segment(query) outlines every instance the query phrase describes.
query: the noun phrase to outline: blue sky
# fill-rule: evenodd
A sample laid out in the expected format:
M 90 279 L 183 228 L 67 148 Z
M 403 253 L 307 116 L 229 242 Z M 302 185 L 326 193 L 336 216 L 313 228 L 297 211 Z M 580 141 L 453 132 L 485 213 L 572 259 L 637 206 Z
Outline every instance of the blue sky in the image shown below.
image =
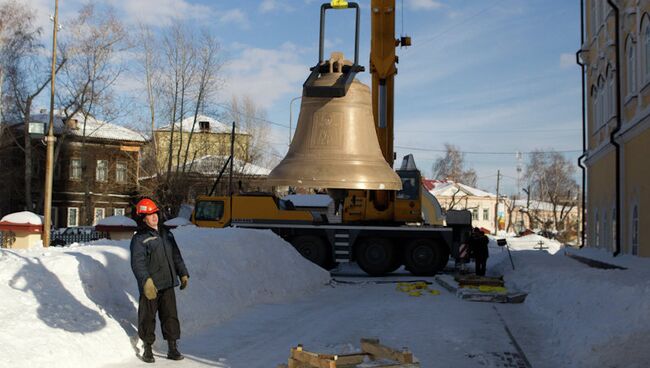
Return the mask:
M 504 174 L 501 185 L 502 192 L 510 193 L 516 190 L 517 162 L 514 152 L 523 151 L 523 164 L 528 159 L 525 153 L 537 149 L 567 150 L 566 156 L 575 162 L 581 148 L 580 72 L 574 61 L 574 53 L 579 47 L 580 2 L 559 0 L 403 0 L 397 0 L 398 11 L 396 28 L 397 36 L 403 31 L 412 37 L 413 47 L 398 50 L 400 61 L 396 78 L 395 123 L 395 144 L 399 163 L 403 154 L 413 153 L 423 174 L 430 176 L 432 163 L 441 155 L 445 143 L 451 143 L 466 151 L 466 164 L 478 172 L 478 187 L 495 191 L 497 169 Z M 268 119 L 274 122 L 271 141 L 282 155 L 287 149 L 288 137 L 289 113 L 289 100 L 301 94 L 302 83 L 317 60 L 319 9 L 320 1 L 306 0 L 280 1 L 108 0 L 103 2 L 112 5 L 128 27 L 143 22 L 161 30 L 174 16 L 208 29 L 220 39 L 227 62 L 224 70 L 225 86 L 218 97 L 225 103 L 232 95 L 248 94 L 268 110 Z M 349 12 L 328 12 L 326 51 L 341 50 L 351 59 L 353 50 L 353 14 Z M 367 67 L 369 51 L 369 0 L 362 0 L 360 62 Z M 45 28 L 44 38 L 52 37 L 48 18 L 53 8 L 53 0 L 24 0 L 38 10 L 39 22 Z M 82 2 L 78 0 L 59 0 L 62 23 L 74 15 Z M 359 78 L 367 84 L 370 75 L 364 72 Z M 123 82 L 122 87 L 128 92 L 130 83 Z M 486 152 L 501 152 L 506 154 L 490 154 Z M 300 103 L 294 103 L 295 113 Z

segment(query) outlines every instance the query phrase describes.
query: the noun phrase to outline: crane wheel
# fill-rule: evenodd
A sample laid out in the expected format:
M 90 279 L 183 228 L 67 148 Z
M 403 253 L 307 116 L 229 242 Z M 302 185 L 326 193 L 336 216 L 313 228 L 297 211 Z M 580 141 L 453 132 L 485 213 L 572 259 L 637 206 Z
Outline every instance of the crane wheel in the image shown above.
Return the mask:
M 372 276 L 381 276 L 386 274 L 395 270 L 395 256 L 392 243 L 388 239 L 378 238 L 369 238 L 361 241 L 356 249 L 356 259 L 358 264 L 363 271 Z
M 305 258 L 323 268 L 326 268 L 329 262 L 329 253 L 325 242 L 321 237 L 310 235 L 295 236 L 291 241 L 291 243 L 298 252 Z
M 404 257 L 404 262 L 408 270 L 413 274 L 417 276 L 432 276 L 442 269 L 446 263 L 444 255 L 447 254 L 447 258 L 448 260 L 448 255 L 442 247 L 434 241 L 429 239 L 415 239 L 408 244 L 405 250 Z

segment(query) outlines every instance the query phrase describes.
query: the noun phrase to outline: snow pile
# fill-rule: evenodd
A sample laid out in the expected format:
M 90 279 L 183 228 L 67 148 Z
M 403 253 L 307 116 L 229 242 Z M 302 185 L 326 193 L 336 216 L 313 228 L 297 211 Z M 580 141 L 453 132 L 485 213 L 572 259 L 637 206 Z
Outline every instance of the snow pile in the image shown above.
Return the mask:
M 82 245 L 63 248 L 40 248 L 25 250 L 0 250 L 0 278 L 8 281 L 0 285 L 0 351 L 0 366 L 92 366 L 114 364 L 132 360 L 139 346 L 136 332 L 138 290 L 129 263 L 129 241 L 98 240 L 91 246 Z M 191 276 L 188 288 L 182 291 L 176 290 L 183 339 L 232 317 L 247 307 L 260 303 L 277 302 L 295 297 L 319 288 L 329 281 L 329 274 L 303 258 L 289 245 L 270 231 L 237 229 L 209 229 L 186 227 L 173 230 Z M 156 348 L 166 351 L 158 325 Z
M 622 261 L 631 266 L 626 270 L 607 270 L 592 268 L 566 256 L 564 251 L 553 255 L 538 250 L 516 251 L 511 254 L 516 268 L 513 272 L 508 257 L 494 257 L 499 261 L 488 271 L 504 275 L 508 285 L 529 292 L 525 305 L 546 322 L 545 334 L 548 345 L 543 349 L 554 355 L 549 361 L 562 362 L 565 367 L 592 367 L 601 366 L 640 367 L 650 360 L 650 351 L 646 348 L 650 327 L 650 260 L 629 256 L 616 257 L 617 262 Z M 565 251 L 592 258 L 595 253 L 600 253 L 600 257 L 609 262 L 613 260 L 611 253 L 589 250 L 583 251 L 569 249 Z
M 40 216 L 28 211 L 23 211 L 21 212 L 14 213 L 4 216 L 0 221 L 1 222 L 9 222 L 19 224 L 23 224 L 42 225 L 43 223 L 41 216 Z
M 137 227 L 137 223 L 133 219 L 123 216 L 112 216 L 104 218 L 98 221 L 97 225 L 110 226 L 136 227 Z

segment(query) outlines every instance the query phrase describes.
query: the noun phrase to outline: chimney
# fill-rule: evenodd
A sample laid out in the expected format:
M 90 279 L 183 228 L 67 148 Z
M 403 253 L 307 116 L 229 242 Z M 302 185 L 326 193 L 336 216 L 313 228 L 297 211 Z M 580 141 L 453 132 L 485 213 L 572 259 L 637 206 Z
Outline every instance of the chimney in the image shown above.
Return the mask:
M 66 122 L 65 124 L 67 128 L 73 130 L 77 130 L 78 128 L 78 120 L 75 118 L 69 118 Z

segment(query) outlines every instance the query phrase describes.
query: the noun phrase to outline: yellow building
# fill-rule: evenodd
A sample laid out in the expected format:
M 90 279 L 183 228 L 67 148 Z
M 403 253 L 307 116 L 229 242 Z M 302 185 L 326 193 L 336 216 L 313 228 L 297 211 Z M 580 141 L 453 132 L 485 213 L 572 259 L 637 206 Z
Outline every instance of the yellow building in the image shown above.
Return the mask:
M 580 53 L 586 74 L 585 86 L 586 131 L 587 149 L 584 161 L 586 168 L 586 245 L 621 253 L 650 257 L 650 164 L 650 96 L 650 1 L 624 0 L 613 1 L 619 9 L 615 9 L 605 0 L 586 0 L 584 7 L 584 38 Z M 617 95 L 617 72 L 620 82 L 620 93 Z M 617 176 L 619 187 L 619 205 L 617 205 Z M 620 62 L 617 66 L 617 50 Z M 620 212 L 617 217 L 617 206 Z
M 157 162 L 160 169 L 166 169 L 169 161 L 169 147 L 172 140 L 172 171 L 176 171 L 176 166 L 180 159 L 179 168 L 184 164 L 188 165 L 196 159 L 207 156 L 230 156 L 232 126 L 224 124 L 213 118 L 199 114 L 194 124 L 194 117 L 189 117 L 179 122 L 174 123 L 173 128 L 171 124 L 157 129 L 154 133 L 157 149 Z M 236 128 L 234 150 L 235 158 L 245 162 L 249 162 L 248 151 L 251 135 Z M 179 146 L 181 149 L 179 155 Z

